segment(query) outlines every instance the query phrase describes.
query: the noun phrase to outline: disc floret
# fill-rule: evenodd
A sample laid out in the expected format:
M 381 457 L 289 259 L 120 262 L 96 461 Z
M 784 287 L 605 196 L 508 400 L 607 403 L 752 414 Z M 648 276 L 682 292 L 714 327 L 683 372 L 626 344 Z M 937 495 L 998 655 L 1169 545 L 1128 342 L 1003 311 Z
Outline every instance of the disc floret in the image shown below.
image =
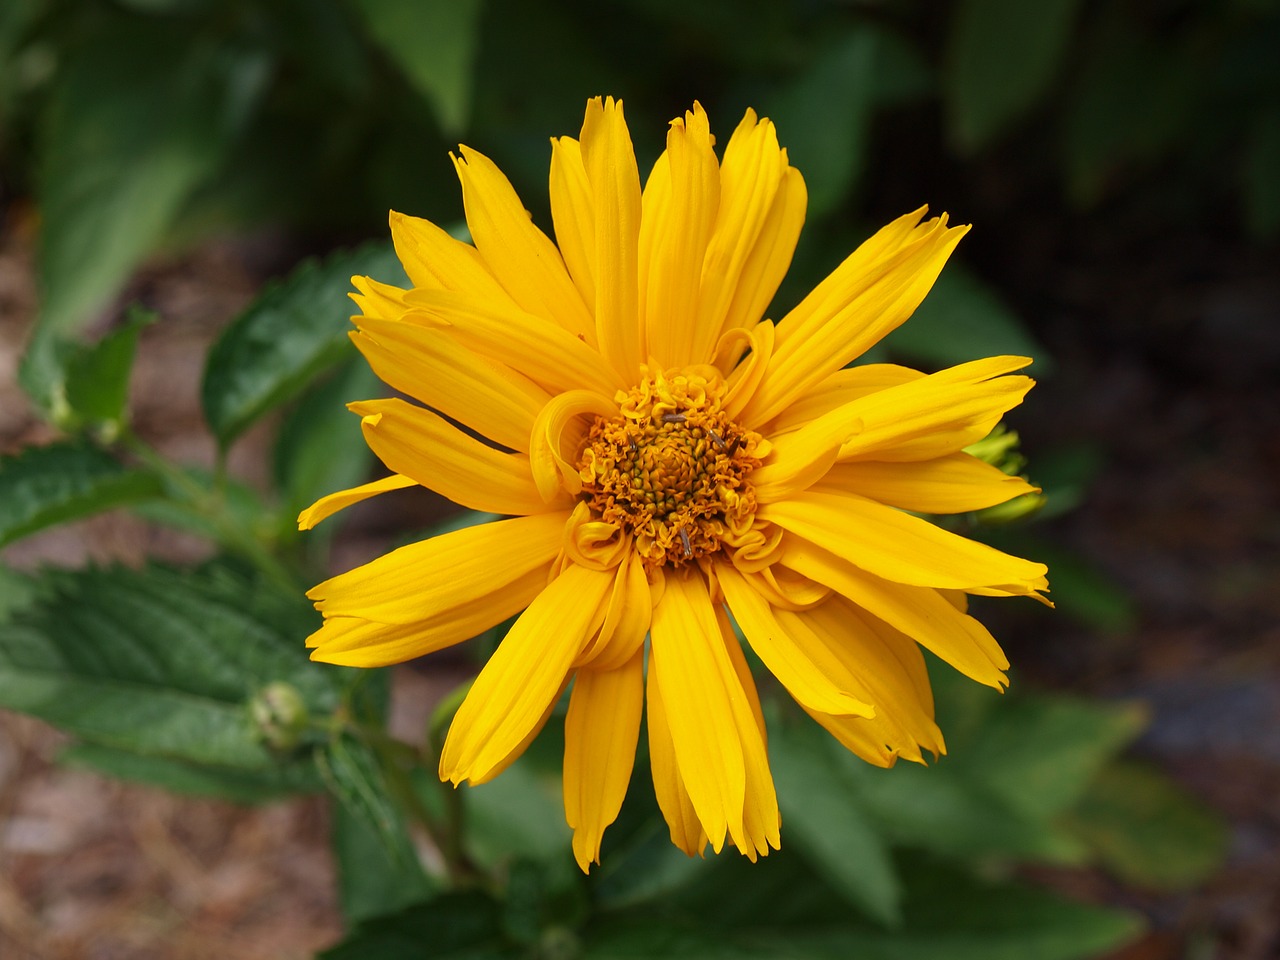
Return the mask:
M 579 467 L 583 495 L 595 515 L 632 535 L 634 548 L 649 568 L 684 564 L 740 542 L 752 525 L 756 502 L 748 477 L 768 450 L 762 436 L 737 425 L 721 407 L 727 389 L 717 370 L 701 369 L 670 374 L 647 374 L 634 389 L 618 395 L 619 414 L 612 418 L 597 417 L 590 431 Z

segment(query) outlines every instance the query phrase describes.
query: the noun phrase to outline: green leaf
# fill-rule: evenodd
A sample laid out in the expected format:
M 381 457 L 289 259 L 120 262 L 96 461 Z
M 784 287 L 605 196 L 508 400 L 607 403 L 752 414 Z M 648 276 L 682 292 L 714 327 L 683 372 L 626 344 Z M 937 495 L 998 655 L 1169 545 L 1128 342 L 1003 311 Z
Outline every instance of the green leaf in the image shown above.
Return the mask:
M 29 447 L 13 457 L 0 458 L 0 545 L 7 544 L 50 526 L 85 517 L 110 509 L 158 497 L 163 489 L 160 480 L 151 473 L 127 468 L 101 449 L 77 442 L 65 442 L 42 447 Z
M 34 577 L 0 563 L 0 621 L 6 620 L 14 613 L 26 607 L 37 599 L 37 590 Z
M 909 320 L 884 339 L 883 346 L 893 353 L 899 353 L 911 359 L 941 366 L 947 366 L 992 356 L 1015 355 L 1032 357 L 1036 360 L 1031 369 L 1040 374 L 1048 373 L 1053 366 L 1047 352 L 1026 330 L 1022 323 L 990 288 L 957 264 L 951 263 L 940 274 L 931 291 Z
M 1253 232 L 1260 237 L 1274 237 L 1280 230 L 1280 145 L 1280 110 L 1259 117 L 1256 122 L 1245 161 L 1244 178 L 1245 219 Z
M 492 866 L 519 856 L 534 860 L 567 860 L 572 834 L 565 821 L 560 773 L 560 758 L 564 754 L 560 725 L 554 717 L 527 752 L 500 776 L 485 784 L 465 788 L 467 849 L 479 863 Z
M 381 384 L 361 357 L 352 357 L 336 374 L 310 389 L 282 423 L 273 455 L 273 473 L 282 498 L 283 520 L 288 531 L 296 532 L 296 518 L 299 512 L 323 495 L 359 484 L 366 479 L 372 455 L 363 437 L 358 419 L 346 409 L 346 403 L 376 395 Z
M 221 445 L 226 446 L 261 415 L 298 395 L 316 375 L 352 354 L 347 335 L 353 305 L 347 296 L 352 275 L 369 275 L 388 283 L 406 283 L 390 243 L 380 242 L 331 255 L 323 261 L 306 261 L 282 282 L 270 287 L 225 330 L 209 352 L 202 385 L 202 401 L 205 418 Z
M 900 922 L 900 886 L 886 844 L 856 802 L 849 783 L 832 763 L 828 745 L 817 738 L 827 738 L 826 732 L 806 719 L 801 723 L 774 722 L 770 724 L 770 757 L 783 819 L 787 827 L 788 842 L 801 849 L 821 876 L 867 914 L 888 925 Z
M 874 69 L 877 62 L 877 34 L 869 29 L 858 29 L 849 33 L 809 63 L 803 73 L 766 103 L 763 112 L 777 123 L 791 163 L 803 171 L 808 193 L 808 215 L 815 220 L 835 209 L 848 194 L 864 167 L 869 122 L 875 99 Z
M 460 133 L 467 125 L 471 103 L 475 60 L 483 0 L 350 0 L 362 16 L 369 34 L 388 54 L 431 105 L 443 131 L 448 135 Z
M 23 370 L 23 383 L 41 408 L 50 408 L 62 379 L 52 347 L 57 338 L 78 330 L 115 292 L 141 258 L 152 250 L 194 189 L 211 178 L 261 88 L 264 63 L 217 46 L 168 18 L 117 16 L 97 23 L 88 40 L 68 53 L 46 105 L 40 137 L 37 197 L 43 217 L 36 267 L 42 296 L 39 324 Z
M 135 307 L 124 324 L 111 332 L 94 345 L 78 347 L 66 363 L 66 400 L 75 418 L 96 428 L 107 440 L 114 439 L 125 417 L 129 381 L 139 336 L 143 328 L 155 322 L 159 318 L 154 314 Z
M 1118 762 L 1108 766 L 1092 784 L 1070 817 L 1070 828 L 1087 843 L 1102 865 L 1127 882 L 1158 890 L 1176 891 L 1191 888 L 1211 877 L 1222 864 L 1228 841 L 1228 831 L 1220 819 L 1154 769 L 1132 762 Z
M 431 897 L 434 886 L 414 860 L 406 865 L 403 858 L 389 856 L 377 832 L 364 818 L 352 813 L 346 804 L 335 804 L 332 813 L 332 845 L 338 870 L 338 891 L 343 913 L 349 924 L 356 924 L 378 916 L 394 913 Z
M 949 35 L 941 85 L 951 136 L 963 153 L 974 153 L 1005 131 L 1011 123 L 1029 111 L 1045 93 L 1058 72 L 1069 43 L 1080 0 L 1042 0 L 1036 4 L 1018 0 L 962 0 L 957 5 Z
M 77 743 L 59 753 L 59 761 L 72 766 L 85 768 L 114 778 L 147 784 L 182 794 L 217 798 L 245 804 L 256 804 L 274 801 L 294 794 L 316 792 L 324 788 L 314 768 L 310 763 L 291 763 L 255 770 L 201 765 L 166 757 L 142 754 L 91 743 Z
M 328 715 L 338 706 L 337 674 L 302 658 L 300 640 L 315 625 L 315 614 L 300 596 L 281 595 L 252 576 L 220 562 L 189 572 L 153 566 L 138 570 L 115 568 L 47 572 L 38 583 L 39 598 L 0 627 L 0 705 L 34 715 L 90 743 L 198 764 L 254 770 L 274 768 L 281 760 L 265 747 L 252 723 L 247 704 L 261 688 L 274 681 L 292 685 L 312 715 Z
M 426 957 L 442 960 L 495 960 L 506 957 L 517 957 L 524 954 L 504 941 L 499 928 L 499 908 L 496 902 L 483 894 L 470 892 L 445 894 L 395 915 L 379 918 L 360 924 L 354 934 L 335 947 L 319 955 L 320 960 L 421 960 Z
M 385 854 L 407 875 L 422 874 L 400 804 L 390 796 L 387 776 L 381 765 L 382 759 L 368 745 L 348 735 L 334 736 L 327 745 L 316 749 L 316 760 L 326 784 L 347 810 L 367 826 L 380 843 Z

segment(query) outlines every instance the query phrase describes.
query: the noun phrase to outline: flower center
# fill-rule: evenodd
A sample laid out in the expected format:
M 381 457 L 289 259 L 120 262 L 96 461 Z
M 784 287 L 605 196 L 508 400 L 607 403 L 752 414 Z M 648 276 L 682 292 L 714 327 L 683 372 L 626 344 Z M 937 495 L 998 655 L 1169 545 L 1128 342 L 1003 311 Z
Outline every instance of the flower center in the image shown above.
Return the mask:
M 650 569 L 665 564 L 678 565 L 715 552 L 724 544 L 735 545 L 750 530 L 756 505 L 754 493 L 746 477 L 761 461 L 766 445 L 760 435 L 737 426 L 720 408 L 726 385 L 710 369 L 707 376 L 692 372 L 645 377 L 637 388 L 619 396 L 619 415 L 610 419 L 596 417 L 579 466 L 584 498 L 595 516 L 632 534 L 634 547 Z

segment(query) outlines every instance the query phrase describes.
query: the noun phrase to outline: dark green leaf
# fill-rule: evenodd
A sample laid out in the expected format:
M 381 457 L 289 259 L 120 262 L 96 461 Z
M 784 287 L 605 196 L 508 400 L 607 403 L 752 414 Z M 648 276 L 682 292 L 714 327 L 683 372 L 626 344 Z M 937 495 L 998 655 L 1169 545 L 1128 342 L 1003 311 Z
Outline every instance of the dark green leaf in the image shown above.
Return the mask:
M 384 49 L 432 106 L 442 129 L 447 134 L 457 134 L 465 128 L 469 116 L 472 94 L 474 62 L 478 39 L 483 0 L 350 0 L 362 16 L 369 33 Z
M 1221 866 L 1229 837 L 1223 821 L 1158 772 L 1136 763 L 1120 762 L 1110 765 L 1092 784 L 1070 818 L 1071 829 L 1086 842 L 1103 865 L 1128 882 L 1159 890 L 1183 890 L 1204 882 Z
M 343 913 L 349 924 L 357 924 L 377 916 L 398 912 L 411 905 L 426 900 L 433 892 L 433 885 L 414 860 L 406 864 L 404 858 L 389 856 L 378 834 L 365 818 L 353 814 L 345 804 L 335 804 L 332 813 L 332 844 L 338 871 L 338 891 Z
M 319 955 L 321 960 L 421 960 L 426 957 L 441 960 L 493 960 L 523 955 L 503 940 L 499 928 L 499 907 L 493 900 L 479 893 L 453 893 L 443 895 L 394 915 L 375 919 L 359 925 L 355 933 L 335 947 Z
M 951 133 L 957 145 L 965 152 L 974 152 L 990 142 L 1027 111 L 1043 96 L 1059 69 L 1070 40 L 1080 0 L 1044 0 L 1038 3 L 1026 3 L 1021 0 L 963 0 L 957 5 L 948 40 L 945 72 L 941 82 Z
M 275 767 L 253 770 L 202 765 L 159 756 L 154 756 L 88 743 L 78 743 L 64 750 L 59 757 L 60 761 L 73 766 L 83 767 L 111 777 L 157 786 L 177 793 L 224 799 L 239 803 L 252 804 L 269 802 L 294 794 L 320 791 L 323 787 L 313 766 L 306 762 L 287 763 Z
M 30 575 L 0 564 L 0 621 L 7 619 L 10 615 L 35 601 L 37 594 L 35 579 Z
M 321 262 L 307 260 L 284 281 L 271 287 L 226 329 L 209 353 L 202 386 L 204 416 L 220 443 L 225 446 L 262 414 L 298 395 L 315 376 L 352 353 L 347 334 L 353 306 L 347 296 L 352 275 L 369 275 L 384 282 L 405 284 L 405 277 L 389 243 L 379 242 L 350 251 L 336 253 Z
M 69 359 L 66 366 L 66 400 L 76 420 L 105 432 L 108 439 L 112 437 L 125 417 L 129 381 L 138 339 L 142 329 L 158 319 L 157 315 L 135 308 L 124 324 L 93 345 L 79 347 Z
M 828 745 L 816 738 L 826 738 L 826 732 L 806 719 L 801 723 L 774 722 L 770 724 L 770 757 L 788 842 L 797 846 L 827 881 L 867 914 L 889 925 L 900 921 L 900 886 L 885 842 L 858 805 L 849 783 L 832 763 Z
M 118 568 L 47 572 L 38 584 L 39 598 L 0 627 L 0 705 L 33 714 L 90 743 L 197 764 L 258 770 L 275 767 L 280 761 L 262 742 L 247 710 L 250 699 L 270 682 L 289 683 L 313 715 L 326 715 L 338 706 L 337 673 L 307 662 L 300 649 L 301 640 L 314 626 L 315 614 L 300 597 L 281 595 L 251 576 L 219 562 L 192 572 L 153 567 L 137 570 Z
M 155 498 L 161 494 L 162 486 L 156 475 L 125 467 L 107 453 L 86 444 L 67 442 L 41 447 L 31 447 L 12 457 L 0 458 L 0 546 L 50 526 L 92 515 L 106 510 Z
M 848 34 L 810 62 L 804 72 L 765 105 L 764 113 L 776 122 L 791 163 L 803 171 L 808 193 L 809 217 L 819 218 L 839 205 L 858 178 L 864 165 L 868 126 L 875 99 L 874 70 L 877 60 L 877 34 L 860 28 Z
M 554 771 L 539 768 L 527 754 L 491 782 L 474 787 L 465 788 L 467 847 L 477 861 L 491 866 L 517 856 L 545 860 L 568 858 L 571 833 L 565 821 L 558 766 Z M 547 736 L 549 729 L 538 739 L 547 743 L 539 744 L 544 750 L 556 738 Z
M 359 484 L 366 479 L 372 456 L 360 430 L 359 420 L 346 409 L 346 403 L 377 395 L 381 390 L 378 380 L 361 357 L 353 357 L 335 375 L 309 390 L 282 424 L 273 456 L 274 475 L 282 500 L 284 519 L 290 531 L 296 531 L 296 518 L 299 512 L 323 495 Z
M 61 379 L 52 348 L 55 339 L 78 329 L 111 297 L 138 261 L 153 248 L 194 189 L 211 178 L 261 87 L 264 63 L 219 47 L 166 18 L 116 17 L 98 24 L 90 40 L 69 53 L 46 106 L 40 146 L 38 197 L 43 221 L 37 263 L 42 298 L 40 321 L 24 371 L 24 383 L 40 406 L 50 408 Z
M 892 353 L 939 366 L 947 366 L 991 356 L 1014 355 L 1033 357 L 1036 361 L 1031 368 L 1037 374 L 1049 373 L 1052 363 L 1045 349 L 1026 330 L 1022 323 L 988 287 L 958 264 L 952 263 L 943 270 L 926 298 L 909 320 L 884 339 L 883 345 Z
M 387 776 L 381 765 L 382 759 L 368 745 L 349 736 L 341 735 L 333 738 L 326 746 L 317 748 L 316 759 L 327 785 L 351 814 L 367 826 L 380 843 L 386 856 L 397 864 L 397 869 L 408 875 L 422 874 L 400 804 L 390 795 Z

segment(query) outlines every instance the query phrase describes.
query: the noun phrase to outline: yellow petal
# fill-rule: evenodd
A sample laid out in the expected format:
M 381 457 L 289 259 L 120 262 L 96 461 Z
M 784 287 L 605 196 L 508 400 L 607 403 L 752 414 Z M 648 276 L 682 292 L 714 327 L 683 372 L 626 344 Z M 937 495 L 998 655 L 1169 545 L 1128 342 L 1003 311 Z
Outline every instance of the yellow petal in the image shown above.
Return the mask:
M 719 205 L 720 177 L 707 118 L 700 105 L 695 103 L 693 110 L 671 122 L 664 156 L 671 190 L 665 200 L 668 209 L 658 212 L 654 225 L 663 232 L 645 237 L 650 210 L 646 209 L 641 242 L 652 247 L 647 264 L 644 328 L 649 352 L 663 367 L 708 362 L 717 331 L 699 339 L 696 335 L 699 294 L 704 258 Z M 694 355 L 695 340 L 705 340 L 705 354 Z
M 568 137 L 552 138 L 552 156 L 549 181 L 550 204 L 557 245 L 573 280 L 586 304 L 595 304 L 594 264 L 595 260 L 595 215 L 590 185 L 584 165 L 579 141 Z
M 332 515 L 349 506 L 382 493 L 417 485 L 412 479 L 396 474 L 356 487 L 326 495 L 301 512 L 298 518 L 299 530 L 309 530 Z
M 740 685 L 724 646 L 707 590 L 699 574 L 666 576 L 665 591 L 655 607 L 650 630 L 652 655 L 651 672 L 656 675 L 674 746 L 679 773 L 714 851 L 720 852 L 728 833 L 736 840 L 742 836 L 746 778 L 742 744 L 735 719 L 732 692 Z
M 426 220 L 392 212 L 389 218 L 394 247 L 407 275 L 415 288 L 466 292 L 469 296 L 494 301 L 506 308 L 514 308 L 515 304 L 473 246 L 458 240 L 436 225 Z M 383 316 L 395 316 L 391 312 Z
M 783 564 L 810 578 L 828 586 L 874 616 L 910 637 L 974 680 L 1000 690 L 1009 682 L 1003 672 L 1009 665 L 998 644 L 978 621 L 959 611 L 936 590 L 894 583 L 874 576 L 804 540 L 790 536 L 784 539 Z
M 440 777 L 456 784 L 466 780 L 482 780 L 524 741 L 559 691 L 572 664 L 592 630 L 596 611 L 611 585 L 612 575 L 570 565 L 537 596 L 509 631 L 478 676 L 453 721 L 441 755 Z
M 1039 583 L 1047 571 L 1045 566 L 1005 554 L 989 546 L 944 530 L 925 520 L 852 494 L 806 491 L 787 500 L 762 506 L 758 515 L 877 576 L 900 583 L 939 588 L 963 589 L 1019 583 Z
M 483 600 L 531 571 L 544 570 L 560 550 L 561 535 L 569 514 L 565 512 L 540 514 L 474 525 L 404 546 L 352 570 L 328 579 L 314 587 L 306 594 L 326 617 L 356 617 L 393 624 L 413 624 L 474 600 Z
M 521 308 L 532 314 L 555 322 L 573 334 L 582 336 L 593 343 L 595 334 L 591 314 L 572 281 L 554 244 L 532 222 L 510 183 L 493 162 L 481 153 L 464 146 L 454 163 L 462 184 L 465 213 L 474 243 L 488 269 Z
M 930 460 L 915 462 L 891 462 L 864 460 L 838 464 L 826 473 L 814 488 L 814 492 L 847 491 L 900 509 L 933 514 L 958 513 L 983 509 L 1038 490 L 1019 477 L 1011 476 L 969 454 L 959 452 Z
M 796 429 L 850 402 L 891 387 L 922 379 L 925 374 L 907 367 L 894 364 L 865 364 L 838 370 L 802 396 L 798 398 L 768 424 L 768 434 L 774 436 Z
M 623 666 L 613 670 L 582 669 L 577 672 L 565 722 L 565 749 L 563 771 L 563 791 L 566 820 L 574 832 L 573 853 L 581 869 L 587 873 L 591 862 L 599 863 L 600 844 L 605 828 L 616 819 L 628 787 L 636 753 L 644 693 L 642 646 Z
M 666 711 L 653 662 L 653 654 L 650 648 L 647 676 L 646 708 L 651 774 L 659 807 L 668 825 L 672 843 L 690 856 L 701 855 L 707 843 L 707 836 L 680 774 Z
M 416 289 L 405 294 L 406 304 L 414 310 L 404 316 L 405 321 L 445 327 L 465 345 L 522 373 L 553 394 L 576 388 L 590 388 L 608 396 L 629 385 L 611 368 L 601 363 L 599 352 L 569 332 L 547 321 L 514 307 L 507 307 L 493 299 L 472 297 L 448 291 Z
M 613 670 L 628 662 L 635 651 L 642 647 L 650 625 L 652 610 L 652 598 L 649 584 L 640 559 L 633 553 L 628 553 L 616 569 L 614 586 L 600 631 L 580 656 L 575 666 L 589 666 L 594 670 Z
M 862 246 L 779 323 L 777 344 L 767 375 L 742 416 L 749 425 L 765 423 L 837 370 L 842 368 L 907 319 L 923 299 L 967 228 L 947 228 L 945 216 L 914 228 L 894 242 L 885 242 L 875 237 Z M 895 235 L 903 225 L 901 220 L 883 230 Z
M 406 290 L 363 276 L 352 276 L 351 281 L 359 292 L 347 294 L 366 317 L 388 319 L 397 319 L 408 309 L 405 302 Z
M 806 650 L 797 645 L 768 603 L 730 564 L 719 564 L 716 569 L 717 578 L 729 607 L 751 646 L 766 667 L 802 706 L 828 714 L 870 717 L 876 712 L 871 705 L 838 686 L 836 679 L 844 674 L 836 659 L 813 644 Z
M 313 648 L 312 660 L 355 667 L 380 667 L 402 662 L 434 652 L 475 637 L 525 608 L 545 588 L 551 565 L 547 563 L 523 575 L 503 578 L 508 581 L 484 597 L 451 603 L 410 623 L 386 623 L 356 617 L 334 616 L 326 619 L 322 627 L 308 638 L 307 646 Z
M 640 182 L 633 149 L 620 102 L 611 98 L 589 100 L 581 133 L 582 160 L 590 183 L 594 217 L 595 334 L 603 357 L 624 376 L 633 377 L 646 357 L 642 353 L 638 298 L 638 250 L 642 208 Z
M 523 515 L 564 509 L 568 500 L 549 505 L 538 493 L 526 455 L 503 453 L 474 439 L 435 414 L 398 399 L 353 402 L 348 408 L 362 417 L 362 428 L 368 446 L 392 471 L 407 476 L 459 504 L 475 510 L 508 515 Z
M 550 394 L 521 374 L 464 346 L 446 331 L 392 320 L 360 318 L 352 339 L 379 378 L 395 389 L 469 427 L 488 438 L 511 449 L 528 453 L 532 425 L 542 407 L 550 400 Z
M 617 415 L 617 404 L 591 390 L 570 390 L 553 398 L 541 409 L 531 432 L 530 467 L 540 495 L 548 503 L 561 502 L 565 496 L 576 496 L 581 490 L 581 479 L 578 474 L 576 462 L 581 453 L 594 415 L 609 418 Z

